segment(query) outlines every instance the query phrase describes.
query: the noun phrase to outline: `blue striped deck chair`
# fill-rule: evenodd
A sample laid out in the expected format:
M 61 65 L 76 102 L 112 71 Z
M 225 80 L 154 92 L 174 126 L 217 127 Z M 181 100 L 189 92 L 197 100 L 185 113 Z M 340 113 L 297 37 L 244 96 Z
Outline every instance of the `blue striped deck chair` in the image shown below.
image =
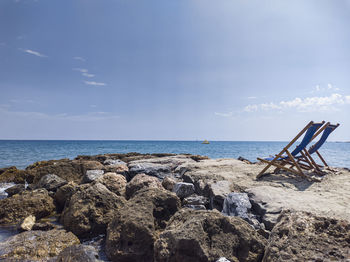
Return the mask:
M 340 124 L 333 125 L 328 122 L 322 127 L 322 128 L 318 130 L 314 136 L 314 138 L 318 136 L 322 133 L 322 135 L 318 141 L 314 144 L 307 150 L 305 149 L 301 152 L 302 156 L 298 157 L 298 158 L 297 162 L 303 166 L 305 168 L 314 169 L 317 171 L 321 171 L 320 168 L 327 167 L 329 167 L 327 163 L 318 150 L 319 150 L 326 141 L 329 136 Z M 311 155 L 314 154 L 315 152 L 323 164 L 324 166 L 317 164 L 314 160 Z
M 314 135 L 317 131 L 325 122 L 317 123 L 310 121 L 287 146 L 283 148 L 281 152 L 274 157 L 266 158 L 256 158 L 264 163 L 267 163 L 267 166 L 257 175 L 257 179 L 261 178 L 270 167 L 274 166 L 278 169 L 282 169 L 296 174 L 301 176 L 307 178 L 303 170 L 301 165 L 297 162 L 297 158 L 306 147 L 315 137 Z M 305 134 L 300 144 L 290 153 L 289 148 L 304 134 Z M 291 165 L 291 167 L 286 167 L 287 163 Z

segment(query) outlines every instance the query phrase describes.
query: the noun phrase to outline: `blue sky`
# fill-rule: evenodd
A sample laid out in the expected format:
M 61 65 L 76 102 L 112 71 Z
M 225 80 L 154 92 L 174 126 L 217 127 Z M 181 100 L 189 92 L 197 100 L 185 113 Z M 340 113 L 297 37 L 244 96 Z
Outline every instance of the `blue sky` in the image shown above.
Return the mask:
M 193 140 L 198 139 L 221 140 L 290 140 L 309 120 L 338 122 L 342 124 L 332 136 L 332 140 L 350 140 L 350 0 L 235 1 L 231 0 L 212 1 L 208 0 L 64 0 L 56 1 L 34 0 L 0 0 L 0 139 L 148 139 Z

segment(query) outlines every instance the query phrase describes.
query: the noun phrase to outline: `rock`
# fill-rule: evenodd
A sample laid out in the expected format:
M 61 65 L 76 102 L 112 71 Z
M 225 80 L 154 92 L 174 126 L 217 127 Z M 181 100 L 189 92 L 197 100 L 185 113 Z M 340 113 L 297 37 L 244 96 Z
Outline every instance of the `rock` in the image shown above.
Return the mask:
M 49 191 L 54 191 L 54 192 L 60 187 L 68 183 L 67 182 L 67 181 L 56 175 L 52 174 L 48 174 L 48 175 L 43 176 L 35 186 L 37 188 L 44 188 Z
M 32 230 L 36 230 L 47 231 L 54 229 L 62 229 L 64 228 L 60 225 L 56 225 L 49 222 L 42 222 L 38 223 L 35 223 L 32 228 Z
M 6 183 L 13 182 L 17 184 L 23 184 L 26 182 L 24 181 L 30 182 L 33 180 L 32 176 L 25 171 L 23 170 L 19 170 L 14 166 L 7 168 L 3 168 L 1 173 L 0 174 L 0 183 Z
M 240 217 L 257 229 L 261 228 L 261 226 L 259 222 L 256 217 L 251 212 L 251 210 L 252 206 L 246 193 L 230 193 L 225 199 L 224 201 L 222 213 L 229 216 L 236 216 Z
M 348 261 L 350 252 L 350 223 L 347 221 L 315 216 L 310 213 L 304 212 L 296 212 L 284 211 L 279 218 L 278 222 L 273 229 L 270 236 L 263 260 L 264 262 L 273 261 Z
M 266 243 L 266 239 L 261 236 L 246 222 L 240 218 L 236 217 L 227 217 L 216 211 L 207 211 L 186 209 L 182 209 L 171 218 L 165 230 L 160 235 L 154 246 L 155 261 L 159 262 L 168 261 L 170 262 L 175 261 L 215 261 L 221 257 L 225 257 L 232 261 L 261 261 L 264 254 L 264 247 Z
M 180 182 L 179 182 L 174 185 L 173 192 L 175 192 L 178 197 L 182 199 L 187 197 L 191 195 L 195 192 L 194 187 L 194 185 L 190 183 Z
M 166 189 L 170 191 L 173 191 L 173 189 L 176 183 L 175 179 L 172 178 L 168 176 L 164 178 L 162 182 L 162 186 Z
M 136 192 L 142 189 L 147 188 L 154 188 L 163 189 L 162 185 L 159 180 L 155 177 L 149 176 L 145 174 L 139 174 L 135 176 L 134 176 L 132 180 L 126 185 L 126 195 L 127 199 L 131 198 Z
M 206 210 L 206 207 L 203 205 L 184 205 L 185 208 L 188 208 L 196 210 Z
M 99 258 L 98 253 L 95 247 L 86 245 L 80 245 L 73 245 L 66 248 L 58 255 L 56 262 L 92 262 L 103 261 L 98 259 Z
M 13 261 L 46 261 L 56 256 L 63 250 L 67 247 L 73 245 L 80 243 L 79 239 L 70 232 L 66 232 L 65 230 L 53 230 L 49 231 L 29 231 L 18 234 L 9 238 L 5 241 L 0 243 L 0 260 Z
M 231 262 L 229 260 L 224 257 L 222 257 L 220 258 L 215 262 Z
M 37 162 L 32 165 L 28 166 L 25 171 L 29 173 L 33 177 L 33 181 L 28 181 L 28 183 L 33 183 L 35 184 L 39 182 L 42 177 L 48 174 L 54 174 L 69 182 L 69 181 L 73 181 L 77 183 L 80 183 L 82 177 L 86 169 L 81 161 L 74 161 L 67 159 L 60 160 L 56 160 L 44 161 Z
M 169 219 L 180 207 L 180 201 L 175 194 L 168 191 L 155 188 L 147 188 L 137 192 L 123 207 L 115 212 L 115 217 L 112 222 L 108 225 L 106 241 L 106 252 L 109 259 L 113 261 L 153 261 L 153 246 L 158 234 L 157 230 L 164 229 Z
M 71 197 L 69 203 L 67 203 L 61 217 L 61 221 L 65 228 L 71 231 L 76 235 L 80 237 L 93 237 L 105 233 L 107 226 L 111 221 L 115 212 L 125 204 L 126 200 L 107 189 L 105 186 L 100 183 L 95 183 L 92 185 L 88 184 L 79 186 L 76 191 Z
M 243 158 L 242 156 L 238 157 L 237 161 L 238 160 L 239 160 L 247 164 L 253 164 L 253 162 L 249 161 L 250 160 Z
M 80 161 L 79 163 L 81 164 L 83 173 L 85 174 L 87 170 L 100 170 L 104 169 L 103 163 L 102 165 L 99 161 L 94 161 L 88 160 L 86 161 Z
M 34 215 L 38 219 L 45 217 L 51 214 L 55 209 L 52 198 L 48 195 L 48 191 L 45 189 L 38 189 L 33 191 L 25 191 L 21 193 L 5 199 L 0 200 L 0 224 L 8 224 L 19 223 L 23 219 L 30 215 Z
M 59 188 L 56 192 L 54 198 L 58 212 L 60 212 L 62 211 L 64 207 L 66 202 L 69 203 L 71 197 L 76 191 L 76 189 L 78 185 L 74 182 L 73 183 L 72 181 L 67 184 Z
M 106 172 L 110 172 L 114 173 L 121 174 L 127 178 L 128 180 L 129 178 L 129 172 L 128 174 L 129 169 L 127 165 L 125 164 L 116 164 L 114 165 L 108 165 L 103 167 L 103 171 L 104 169 Z
M 24 191 L 25 189 L 25 184 L 17 184 L 11 187 L 6 189 L 5 191 L 8 195 L 8 197 L 10 197 L 16 194 L 18 194 Z
M 115 159 L 107 159 L 102 163 L 105 165 L 126 165 L 126 164 L 125 162 L 118 159 L 114 160 Z
M 122 175 L 114 173 L 108 172 L 103 175 L 96 180 L 97 183 L 100 183 L 107 187 L 110 191 L 118 195 L 118 196 L 122 196 L 125 197 L 126 187 L 127 182 L 125 177 Z
M 151 163 L 144 162 L 146 163 L 138 162 L 136 163 L 129 163 L 128 168 L 129 166 L 129 173 L 131 177 L 132 178 L 138 174 L 142 173 L 147 175 L 156 177 L 160 179 L 162 179 L 166 176 L 170 174 L 171 174 L 171 167 L 167 166 L 161 164 Z
M 35 216 L 31 215 L 27 217 L 20 223 L 19 228 L 20 231 L 28 231 L 32 230 L 32 229 L 34 225 L 36 220 Z
M 225 199 L 231 192 L 230 185 L 232 184 L 228 181 L 224 180 L 214 183 L 210 184 L 210 208 L 212 209 L 216 209 L 220 211 L 222 210 L 224 201 Z
M 83 175 L 82 183 L 90 183 L 94 181 L 100 177 L 104 174 L 104 171 L 102 170 L 88 170 L 84 176 Z
M 194 194 L 195 195 L 192 195 L 183 199 L 183 205 L 197 205 L 208 206 L 209 202 L 208 198 L 207 198 L 203 196 L 199 196 Z

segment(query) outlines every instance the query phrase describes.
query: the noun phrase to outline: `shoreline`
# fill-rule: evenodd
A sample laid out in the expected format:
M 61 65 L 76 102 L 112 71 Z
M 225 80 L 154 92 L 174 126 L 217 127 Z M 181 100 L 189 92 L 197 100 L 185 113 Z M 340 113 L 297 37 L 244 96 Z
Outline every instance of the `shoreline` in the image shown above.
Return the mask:
M 229 261 L 248 261 L 236 255 L 240 247 L 234 245 L 235 241 L 225 241 L 232 237 L 245 239 L 248 249 L 244 256 L 252 261 L 268 261 L 279 258 L 280 254 L 273 251 L 277 249 L 287 253 L 290 259 L 297 258 L 299 253 L 310 259 L 316 256 L 339 259 L 350 254 L 349 247 L 340 248 L 332 255 L 328 251 L 346 239 L 350 226 L 350 216 L 347 207 L 349 201 L 350 171 L 343 168 L 328 171 L 320 182 L 312 182 L 290 174 L 271 174 L 258 181 L 254 179 L 264 165 L 258 163 L 252 163 L 244 159 L 213 159 L 198 155 L 125 153 L 120 154 L 82 155 L 72 159 L 42 161 L 34 163 L 23 170 L 14 168 L 0 169 L 0 183 L 11 182 L 17 184 L 5 190 L 11 195 L 0 201 L 0 225 L 11 224 L 19 228 L 15 234 L 0 242 L 0 258 L 10 258 L 19 254 L 16 248 L 22 247 L 21 259 L 62 259 L 75 253 L 86 256 L 93 253 L 106 261 L 115 261 L 127 259 L 141 261 L 143 256 L 148 261 L 164 261 L 174 256 L 188 259 L 189 247 L 180 245 L 186 239 L 195 243 L 195 251 L 204 254 L 209 261 L 216 261 L 223 256 Z M 315 231 L 305 231 L 311 243 L 319 243 L 323 249 L 316 250 L 299 235 L 293 235 L 301 220 Z M 35 235 L 47 240 L 52 245 L 59 246 L 57 253 L 51 254 L 37 242 L 31 240 Z M 289 231 L 288 244 L 299 252 L 286 251 L 286 245 L 275 236 L 285 231 L 287 227 Z M 338 227 L 314 227 L 315 223 L 330 223 Z M 328 244 L 318 238 L 321 233 L 329 236 Z M 32 250 L 31 246 L 40 246 L 40 255 Z M 225 230 L 220 226 L 210 229 L 210 225 L 229 225 Z M 208 232 L 214 232 L 214 239 L 208 240 Z M 56 224 L 48 218 L 54 215 L 58 219 Z M 152 243 L 152 250 L 145 248 L 145 243 Z M 191 261 L 200 260 L 200 255 L 195 255 Z M 196 226 L 209 223 L 206 229 Z M 338 238 L 333 237 L 334 232 L 338 234 Z M 20 240 L 27 239 L 26 245 Z M 131 245 L 123 246 L 125 241 Z M 300 243 L 305 244 L 302 251 Z M 232 233 L 223 233 L 227 230 Z

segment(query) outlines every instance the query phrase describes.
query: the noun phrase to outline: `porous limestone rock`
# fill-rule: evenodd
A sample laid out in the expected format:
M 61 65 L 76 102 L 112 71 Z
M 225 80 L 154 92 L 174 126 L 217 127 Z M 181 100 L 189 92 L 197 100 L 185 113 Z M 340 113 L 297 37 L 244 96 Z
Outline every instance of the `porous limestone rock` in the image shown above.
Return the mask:
M 147 174 L 137 174 L 137 175 L 133 177 L 133 178 L 126 186 L 126 195 L 127 199 L 131 198 L 137 191 L 147 188 L 154 188 L 163 189 L 162 185 L 160 182 L 158 178 L 146 175 Z
M 190 183 L 183 182 L 179 182 L 174 185 L 173 192 L 175 192 L 178 197 L 182 199 L 187 197 L 193 194 L 194 194 L 195 190 L 194 185 Z
M 27 217 L 20 223 L 20 224 L 18 229 L 21 231 L 28 231 L 32 230 L 32 229 L 34 225 L 36 220 L 35 216 L 31 215 Z
M 66 248 L 60 253 L 55 261 L 58 262 L 98 262 L 103 260 L 99 260 L 99 257 L 98 252 L 94 246 L 79 244 L 81 245 L 73 245 Z
M 108 172 L 103 175 L 96 180 L 97 183 L 100 183 L 104 185 L 112 192 L 118 195 L 118 196 L 122 196 L 125 197 L 126 187 L 127 182 L 125 177 L 122 175 L 110 172 Z
M 87 170 L 85 175 L 83 176 L 82 183 L 90 183 L 94 181 L 100 177 L 104 174 L 104 171 L 102 170 Z
M 43 176 L 35 186 L 35 188 L 44 188 L 49 191 L 54 191 L 54 192 L 60 187 L 68 183 L 67 182 L 67 181 L 58 176 L 54 174 L 48 174 L 44 176 Z

